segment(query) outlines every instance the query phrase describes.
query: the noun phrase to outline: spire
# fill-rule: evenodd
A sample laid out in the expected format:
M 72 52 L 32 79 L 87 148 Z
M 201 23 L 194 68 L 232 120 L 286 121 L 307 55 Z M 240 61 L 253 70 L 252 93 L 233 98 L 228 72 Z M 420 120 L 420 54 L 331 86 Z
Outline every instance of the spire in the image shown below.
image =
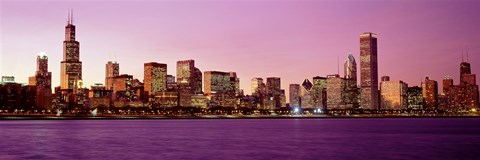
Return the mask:
M 73 9 L 71 9 L 71 19 L 70 24 L 73 24 Z
M 469 60 L 468 51 L 467 49 L 466 56 L 466 62 L 470 61 Z
M 67 25 L 71 24 L 70 23 L 70 11 L 68 12 L 67 21 Z

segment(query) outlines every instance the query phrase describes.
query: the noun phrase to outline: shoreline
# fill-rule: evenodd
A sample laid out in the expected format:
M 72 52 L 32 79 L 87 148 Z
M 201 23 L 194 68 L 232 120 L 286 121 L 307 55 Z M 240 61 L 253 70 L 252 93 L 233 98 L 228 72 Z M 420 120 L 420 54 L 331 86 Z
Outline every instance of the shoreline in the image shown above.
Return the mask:
M 392 119 L 421 118 L 439 118 L 437 119 L 446 118 L 480 118 L 480 116 L 476 115 L 441 116 L 437 115 L 427 116 L 415 116 L 393 115 L 364 115 L 342 116 L 320 115 L 303 115 L 265 116 L 244 116 L 222 115 L 216 115 L 194 116 L 94 116 L 59 116 L 61 117 L 53 116 L 24 115 L 14 116 L 8 116 L 0 115 L 0 121 L 3 120 L 172 120 L 179 119 L 177 120 L 186 119 L 365 119 L 369 118 L 374 119 L 384 118 L 388 119 Z

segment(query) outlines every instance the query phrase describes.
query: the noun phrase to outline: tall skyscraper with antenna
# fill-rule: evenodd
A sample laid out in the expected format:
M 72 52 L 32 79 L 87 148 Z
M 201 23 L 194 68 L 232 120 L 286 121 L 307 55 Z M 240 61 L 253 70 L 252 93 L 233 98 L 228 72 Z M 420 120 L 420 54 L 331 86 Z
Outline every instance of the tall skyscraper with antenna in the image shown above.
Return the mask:
M 80 58 L 79 51 L 79 42 L 75 40 L 76 29 L 73 23 L 73 11 L 71 11 L 68 16 L 67 24 L 65 28 L 65 40 L 63 43 L 63 59 L 61 62 L 61 75 L 60 85 L 61 89 L 66 90 L 70 90 L 70 89 L 74 90 L 80 84 L 76 84 L 82 80 L 82 63 L 79 58 Z

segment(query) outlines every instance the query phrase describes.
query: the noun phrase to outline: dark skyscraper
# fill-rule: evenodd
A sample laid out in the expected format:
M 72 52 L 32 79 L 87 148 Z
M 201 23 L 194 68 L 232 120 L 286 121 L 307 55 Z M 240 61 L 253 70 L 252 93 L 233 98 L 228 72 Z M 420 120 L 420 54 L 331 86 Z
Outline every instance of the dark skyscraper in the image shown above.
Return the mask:
M 360 64 L 361 76 L 360 80 L 361 90 L 361 107 L 364 109 L 379 109 L 378 92 L 378 73 L 377 50 L 377 36 L 376 34 L 368 32 L 360 35 Z
M 76 29 L 73 23 L 73 12 L 68 17 L 67 25 L 65 28 L 65 40 L 63 43 L 63 59 L 61 62 L 61 79 L 60 81 L 61 89 L 72 89 L 76 88 L 77 82 L 82 80 L 82 62 L 78 59 L 80 58 L 79 51 L 79 42 L 75 40 L 75 35 Z

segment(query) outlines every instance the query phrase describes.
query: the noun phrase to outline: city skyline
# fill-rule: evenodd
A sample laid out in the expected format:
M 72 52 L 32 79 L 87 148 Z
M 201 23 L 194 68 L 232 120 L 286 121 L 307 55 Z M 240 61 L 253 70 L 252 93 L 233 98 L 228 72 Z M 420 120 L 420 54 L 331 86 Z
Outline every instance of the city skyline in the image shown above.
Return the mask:
M 341 68 L 335 68 L 338 64 L 348 57 L 350 51 L 356 59 L 360 59 L 359 54 L 359 43 L 358 36 L 363 33 L 370 31 L 378 34 L 378 64 L 379 76 L 389 76 L 395 79 L 401 80 L 409 84 L 409 86 L 420 86 L 421 79 L 427 76 L 434 80 L 440 82 L 444 76 L 452 76 L 455 81 L 459 81 L 458 65 L 462 58 L 462 50 L 469 53 L 469 61 L 474 64 L 479 64 L 478 52 L 480 51 L 480 40 L 478 37 L 480 31 L 469 30 L 457 35 L 459 37 L 444 35 L 448 38 L 454 37 L 448 45 L 440 47 L 439 46 L 431 47 L 435 43 L 417 46 L 419 51 L 426 50 L 425 54 L 415 54 L 399 56 L 391 53 L 403 52 L 405 49 L 394 50 L 395 47 L 404 48 L 401 46 L 414 46 L 419 44 L 413 41 L 408 43 L 403 41 L 409 40 L 407 39 L 400 40 L 402 36 L 395 36 L 394 30 L 390 31 L 385 31 L 386 27 L 372 25 L 369 30 L 364 30 L 357 33 L 349 34 L 353 31 L 357 32 L 357 29 L 345 30 L 345 35 L 337 37 L 333 37 L 336 41 L 328 43 L 329 42 L 318 41 L 320 47 L 315 45 L 315 39 L 320 38 L 325 31 L 317 30 L 305 25 L 303 29 L 308 29 L 306 33 L 297 33 L 294 26 L 290 26 L 286 28 L 278 27 L 275 33 L 283 30 L 295 32 L 291 33 L 294 37 L 312 39 L 311 41 L 295 42 L 294 40 L 286 42 L 276 41 L 272 39 L 269 40 L 262 36 L 259 42 L 270 42 L 275 44 L 266 45 L 263 43 L 246 42 L 238 37 L 231 38 L 223 37 L 216 37 L 211 43 L 194 45 L 192 43 L 204 41 L 202 37 L 195 37 L 196 39 L 186 43 L 177 42 L 169 46 L 172 42 L 164 43 L 147 41 L 148 44 L 152 43 L 163 46 L 155 49 L 149 47 L 143 48 L 146 44 L 135 44 L 136 41 L 146 42 L 137 37 L 148 36 L 146 33 L 132 35 L 127 32 L 120 32 L 121 26 L 118 31 L 115 28 L 111 29 L 101 27 L 103 23 L 98 23 L 98 26 L 92 23 L 99 22 L 93 17 L 88 17 L 90 13 L 85 10 L 81 5 L 73 5 L 69 7 L 74 9 L 75 13 L 73 22 L 78 28 L 76 40 L 83 44 L 80 48 L 81 60 L 83 64 L 83 80 L 85 83 L 85 87 L 93 85 L 95 83 L 105 83 L 105 70 L 99 69 L 103 67 L 107 61 L 113 60 L 118 62 L 121 66 L 120 74 L 129 74 L 143 81 L 143 64 L 152 61 L 160 63 L 164 63 L 168 65 L 168 74 L 175 75 L 175 65 L 177 61 L 191 59 L 195 60 L 198 67 L 203 71 L 209 71 L 213 70 L 224 71 L 232 71 L 237 72 L 240 79 L 240 88 L 244 90 L 246 94 L 250 94 L 250 79 L 256 77 L 261 77 L 265 79 L 268 77 L 281 77 L 281 88 L 286 90 L 288 96 L 288 89 L 290 84 L 297 84 L 302 82 L 306 77 L 310 80 L 315 76 L 325 76 L 337 73 Z M 44 19 L 40 14 L 17 12 L 16 7 L 25 7 L 26 3 L 22 5 L 22 2 L 1 2 L 1 15 L 2 21 L 1 26 L 2 40 L 0 72 L 3 76 L 14 75 L 17 82 L 27 83 L 28 79 L 35 71 L 34 57 L 41 51 L 46 51 L 50 60 L 49 69 L 52 73 L 52 87 L 59 86 L 60 74 L 58 63 L 62 57 L 62 47 L 61 42 L 64 38 L 63 29 L 65 25 L 66 13 L 69 10 L 65 4 L 63 9 L 55 9 L 49 12 L 50 17 L 46 16 L 46 19 L 50 18 L 51 25 L 55 25 L 59 24 L 59 26 L 50 27 L 46 22 L 41 22 L 34 20 L 34 15 Z M 258 6 L 241 5 L 240 9 L 250 9 L 261 6 L 265 7 L 271 5 L 278 7 L 273 9 L 274 13 L 280 10 L 293 10 L 300 15 L 309 15 L 298 8 L 306 7 L 304 3 L 287 2 L 276 4 L 269 4 L 264 2 Z M 113 34 L 127 34 L 133 37 L 130 41 L 127 46 L 122 45 L 114 46 L 102 45 L 102 40 L 119 38 Z M 187 5 L 185 7 L 192 5 L 198 7 L 202 11 L 208 6 L 224 5 L 229 6 L 236 2 L 223 2 L 219 4 L 192 4 L 188 5 L 181 3 L 168 4 L 171 5 Z M 13 17 L 19 18 L 20 24 L 32 21 L 41 24 L 40 26 L 30 25 L 21 25 L 14 29 L 11 28 L 13 23 L 4 23 L 11 22 Z M 44 28 L 47 32 L 36 31 L 36 33 L 25 32 L 25 38 L 22 34 L 18 35 L 17 31 L 24 29 L 28 29 L 28 27 L 34 28 L 33 30 Z M 479 22 L 464 17 L 456 17 L 467 23 L 472 23 L 470 27 L 474 28 L 479 26 Z M 253 50 L 267 50 L 259 54 L 239 55 L 238 47 L 242 52 L 247 52 Z M 223 38 L 227 38 L 227 43 L 231 48 L 221 47 L 219 40 Z M 30 44 L 33 42 L 38 42 L 33 44 L 31 48 L 17 48 L 25 44 Z M 348 47 L 342 47 L 341 42 L 335 38 L 341 37 L 345 38 L 340 41 L 346 42 Z M 160 25 L 146 20 L 139 21 L 148 25 Z M 226 30 L 239 29 L 227 25 L 220 27 Z M 150 50 L 146 52 L 151 54 L 140 53 L 136 54 L 135 49 L 142 50 Z M 270 58 L 274 58 L 275 63 L 266 63 L 264 60 Z M 122 8 L 122 4 L 127 2 L 117 3 L 115 8 Z M 134 30 L 143 28 L 141 26 L 129 26 Z M 334 50 L 334 53 L 321 53 L 325 50 Z M 53 32 L 56 38 L 51 38 L 47 33 Z M 291 8 L 286 6 L 287 3 L 291 3 L 296 4 Z M 251 58 L 257 56 L 264 62 L 259 62 L 253 58 Z M 343 6 L 337 3 L 329 3 L 326 5 Z M 473 11 L 468 7 L 463 11 L 466 13 Z M 267 18 L 280 18 L 275 15 L 268 15 Z M 392 45 L 391 42 L 400 41 L 398 46 Z M 293 53 L 300 48 L 305 53 Z M 414 37 L 413 40 L 425 40 L 421 37 Z M 175 46 L 180 44 L 187 45 L 193 45 L 189 47 Z M 243 21 L 238 23 L 253 27 L 246 24 L 249 21 Z M 145 5 L 146 1 L 139 4 L 133 2 L 133 5 Z M 183 38 L 191 37 L 187 35 L 177 34 Z M 104 36 L 98 32 L 108 30 Z M 236 32 L 226 32 L 223 34 L 239 34 Z M 455 42 L 454 38 L 460 39 L 463 43 Z M 272 55 L 276 49 L 280 56 Z M 478 70 L 474 68 L 472 74 L 478 74 Z M 315 35 L 309 37 L 301 34 L 308 34 L 311 33 Z M 43 3 L 37 3 L 40 5 L 30 7 L 34 8 L 44 5 Z M 451 29 L 447 27 L 449 31 L 463 28 L 461 27 Z M 180 21 L 180 26 L 186 25 L 184 21 Z M 211 31 L 206 25 L 203 29 L 207 31 Z M 300 22 L 305 23 L 310 19 L 300 20 Z M 173 48 L 188 48 L 183 51 Z M 34 52 L 29 53 L 25 50 L 38 50 Z M 411 60 L 412 56 L 418 56 L 418 59 Z M 340 62 L 335 62 L 336 58 L 340 57 Z M 108 53 L 115 53 L 115 56 L 109 56 Z M 431 60 L 425 61 L 425 59 L 434 56 Z M 456 13 L 457 16 L 464 15 L 464 13 Z M 227 58 L 238 58 L 239 60 L 231 60 Z M 25 43 L 18 43 L 18 40 L 23 40 Z M 306 58 L 301 56 L 310 56 L 315 58 Z M 244 42 L 239 43 L 233 43 L 239 40 Z M 423 60 L 420 62 L 414 63 L 415 60 Z M 168 49 L 176 50 L 169 53 Z M 254 18 L 254 20 L 260 20 L 263 18 Z M 405 70 L 416 71 L 414 72 L 406 72 Z M 207 19 L 215 15 L 206 16 Z M 120 44 L 118 40 L 111 40 Z M 281 46 L 284 42 L 288 46 Z M 344 5 L 348 6 L 353 5 L 349 3 Z M 222 54 L 230 51 L 231 54 Z M 292 63 L 291 61 L 295 62 L 296 59 L 299 63 Z M 448 8 L 453 8 L 450 6 L 442 6 Z M 202 53 L 207 53 L 207 55 L 199 55 Z M 273 21 L 272 24 L 281 22 Z M 421 29 L 416 32 L 426 31 Z M 33 40 L 26 39 L 30 36 Z M 312 62 L 310 59 L 319 60 Z M 322 22 L 316 22 L 319 26 Z M 255 36 L 251 32 L 249 36 Z M 95 38 L 94 34 L 100 34 Z M 161 34 L 149 36 L 161 36 Z M 58 34 L 62 39 L 58 40 Z M 300 70 L 305 72 L 296 73 Z M 222 8 L 217 6 L 216 10 Z M 318 16 L 314 14 L 311 18 Z M 297 44 L 301 47 L 295 48 Z M 215 37 L 218 34 L 211 34 Z M 59 13 L 60 15 L 50 15 Z M 230 15 L 235 17 L 240 15 Z M 408 51 L 414 52 L 412 50 L 406 49 Z M 160 3 L 158 2 L 148 2 L 151 3 Z M 286 40 L 291 38 L 284 37 Z M 283 51 L 285 48 L 290 50 Z M 110 22 L 119 22 L 114 20 Z M 248 60 L 253 61 L 250 64 Z M 192 15 L 186 14 L 187 17 Z M 374 18 L 380 17 L 370 16 Z M 405 63 L 401 63 L 403 59 Z M 443 14 L 455 11 L 446 12 Z M 236 47 L 231 46 L 241 45 Z M 80 4 L 84 3 L 74 2 Z M 240 47 L 243 45 L 247 47 Z M 40 48 L 47 48 L 43 50 Z

